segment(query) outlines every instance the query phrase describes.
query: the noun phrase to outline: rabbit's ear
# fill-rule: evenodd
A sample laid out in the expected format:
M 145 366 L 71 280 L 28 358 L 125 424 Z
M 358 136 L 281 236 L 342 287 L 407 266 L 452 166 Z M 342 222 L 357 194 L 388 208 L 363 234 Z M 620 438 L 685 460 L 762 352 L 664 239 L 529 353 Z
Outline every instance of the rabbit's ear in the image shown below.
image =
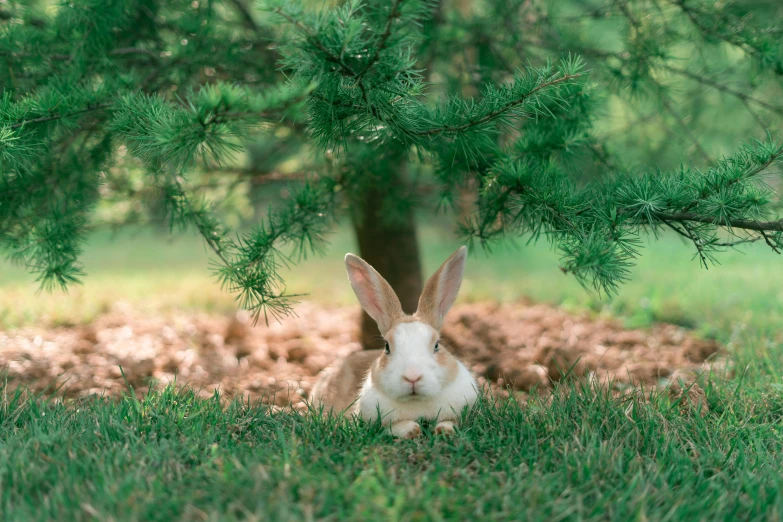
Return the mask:
M 350 253 L 345 255 L 345 262 L 348 275 L 352 288 L 362 307 L 377 324 L 381 333 L 385 335 L 397 319 L 404 315 L 399 299 L 389 284 L 376 270 L 361 258 Z
M 427 282 L 420 298 L 416 315 L 439 331 L 443 324 L 444 318 L 454 303 L 459 291 L 462 282 L 467 253 L 466 247 L 462 246 L 446 260 Z

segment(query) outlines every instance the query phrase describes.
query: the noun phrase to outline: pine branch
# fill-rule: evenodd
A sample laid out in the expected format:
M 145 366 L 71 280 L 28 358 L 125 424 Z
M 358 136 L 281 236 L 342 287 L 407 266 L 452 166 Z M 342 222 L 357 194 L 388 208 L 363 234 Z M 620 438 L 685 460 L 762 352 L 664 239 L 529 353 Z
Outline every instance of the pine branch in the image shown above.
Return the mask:
M 51 115 L 51 116 L 37 118 L 28 120 L 24 120 L 10 125 L 9 128 L 13 130 L 28 125 L 53 121 L 62 119 L 86 113 L 105 109 L 113 105 L 109 103 L 104 103 L 84 109 L 68 113 Z
M 697 250 L 697 254 L 703 267 L 707 270 L 709 268 L 708 259 L 701 241 L 693 235 L 687 223 L 682 223 L 682 230 L 672 222 L 666 219 L 663 219 L 663 223 L 678 234 L 684 237 L 694 244 Z
M 774 105 L 766 101 L 721 83 L 709 77 L 694 73 L 686 69 L 673 66 L 665 62 L 662 62 L 656 65 L 671 73 L 686 77 L 694 81 L 710 87 L 735 97 L 745 102 L 751 102 L 756 104 L 780 115 L 783 115 L 783 106 Z M 575 50 L 581 54 L 602 59 L 613 58 L 618 60 L 626 64 L 631 56 L 628 52 L 623 53 L 606 51 L 582 46 L 572 46 Z
M 754 109 L 747 100 L 741 100 L 743 104 L 748 112 L 755 120 L 763 131 L 771 127 Z
M 428 0 L 351 1 L 311 14 L 296 0 L 275 0 L 270 12 L 291 30 L 278 33 L 255 20 L 250 0 L 220 0 L 185 10 L 166 2 L 144 5 L 73 0 L 74 8 L 47 18 L 45 32 L 16 23 L 17 13 L 0 38 L 1 59 L 10 69 L 0 81 L 7 94 L 0 97 L 0 167 L 11 176 L 0 176 L 0 246 L 18 254 L 31 271 L 42 273 L 45 281 L 65 283 L 78 276 L 79 245 L 95 207 L 119 205 L 116 215 L 154 219 L 162 201 L 169 224 L 195 228 L 211 248 L 218 278 L 255 317 L 292 312 L 279 268 L 291 262 L 289 252 L 320 251 L 336 213 L 368 184 L 389 183 L 387 162 L 435 163 L 434 181 L 391 187 L 402 196 L 384 194 L 383 213 L 419 204 L 435 189 L 447 198 L 471 179 L 478 198 L 478 211 L 462 229 L 485 245 L 507 233 L 544 237 L 560 252 L 562 267 L 584 285 L 614 293 L 639 253 L 641 234 L 668 229 L 692 242 L 705 266 L 721 249 L 764 240 L 774 252 L 783 249 L 783 223 L 775 189 L 758 176 L 783 155 L 775 142 L 755 144 L 703 171 L 687 168 L 632 177 L 605 153 L 617 150 L 617 141 L 596 140 L 597 91 L 606 85 L 606 97 L 628 90 L 663 115 L 672 140 L 690 140 L 706 159 L 701 129 L 682 117 L 689 100 L 666 96 L 664 80 L 718 91 L 739 101 L 763 124 L 752 108 L 783 116 L 783 108 L 761 90 L 733 86 L 700 53 L 717 39 L 737 46 L 765 68 L 780 62 L 779 33 L 752 28 L 746 18 L 711 11 L 707 0 L 687 0 L 697 27 L 677 7 L 663 11 L 657 1 L 608 0 L 626 34 L 610 52 L 590 48 L 596 31 L 580 31 L 572 40 L 587 42 L 581 50 L 533 1 L 490 2 L 470 16 L 437 16 L 437 24 L 420 23 L 433 13 Z M 273 207 L 255 230 L 229 237 L 211 205 L 198 199 L 202 189 L 222 195 L 253 182 L 292 179 L 279 173 L 282 160 L 324 150 L 326 171 L 303 180 L 311 165 L 295 173 L 290 196 Z M 225 169 L 253 135 L 281 130 L 278 119 L 306 100 L 307 115 L 286 129 L 295 136 L 296 150 L 276 151 L 262 162 L 267 173 Z M 513 63 L 574 50 L 605 64 L 587 85 L 580 59 L 514 70 Z M 433 71 L 456 70 L 468 74 L 449 77 L 441 88 L 444 102 L 429 104 L 425 84 Z M 697 67 L 679 67 L 669 52 L 690 35 L 698 35 L 692 49 Z M 452 60 L 455 45 L 479 49 L 479 59 L 462 68 Z M 753 123 L 738 102 L 726 107 L 744 118 L 735 127 Z M 485 84 L 476 98 L 462 98 L 460 88 Z M 271 66 L 267 46 L 282 57 L 280 69 Z M 615 171 L 611 179 L 590 180 L 604 171 L 599 162 Z M 646 130 L 632 121 L 629 143 Z M 642 161 L 654 146 L 624 156 Z M 112 162 L 121 143 L 125 148 L 124 160 Z M 80 115 L 103 109 L 101 117 Z M 108 177 L 109 193 L 98 187 Z M 249 50 L 263 40 L 264 50 Z M 497 31 L 504 24 L 517 32 Z M 686 0 L 665 0 L 685 6 Z M 513 72 L 513 82 L 501 83 Z
M 559 78 L 541 84 L 535 88 L 516 99 L 478 119 L 469 121 L 461 125 L 455 126 L 445 125 L 422 130 L 410 132 L 413 136 L 426 136 L 439 135 L 448 132 L 459 133 L 489 122 L 502 115 L 528 100 L 533 96 L 541 91 L 559 84 L 584 76 L 580 73 L 563 76 Z
M 762 50 L 754 46 L 745 39 L 734 37 L 717 31 L 715 27 L 710 27 L 703 23 L 699 16 L 702 13 L 696 9 L 692 8 L 686 4 L 686 0 L 670 0 L 670 3 L 680 8 L 684 14 L 688 17 L 692 24 L 702 33 L 735 46 L 743 50 L 749 54 L 754 55 L 760 54 Z
M 636 18 L 631 12 L 628 6 L 627 0 L 614 0 L 614 2 L 619 8 L 623 15 L 629 22 L 634 29 L 634 30 L 639 31 L 641 26 L 640 22 Z
M 783 157 L 783 146 L 779 146 L 775 151 L 771 153 L 767 159 L 741 176 L 731 179 L 726 183 L 726 187 L 731 187 L 739 183 L 747 180 L 759 174 Z M 700 202 L 704 201 L 708 194 L 702 193 L 693 201 L 684 208 L 682 212 L 686 213 L 698 206 Z
M 781 249 L 780 251 L 779 245 L 775 244 L 766 233 L 765 231 L 761 231 L 760 233 L 769 247 L 776 253 L 780 255 L 781 253 Z
M 754 168 L 748 171 L 743 177 L 743 179 L 751 178 L 761 173 L 782 158 L 783 158 L 783 146 L 779 146 L 775 152 L 771 153 L 767 159 L 763 162 Z M 738 182 L 740 180 L 733 180 L 729 182 L 729 186 L 733 184 Z
M 212 232 L 206 229 L 202 219 L 200 219 L 198 213 L 191 203 L 190 199 L 187 195 L 178 175 L 174 175 L 170 177 L 178 190 L 180 196 L 185 204 L 188 216 L 196 227 L 200 234 L 207 244 L 220 259 L 224 265 L 229 266 L 229 261 L 224 255 L 223 250 Z
M 380 38 L 372 56 L 366 65 L 357 75 L 357 80 L 360 80 L 376 63 L 380 54 L 384 49 L 392 31 L 391 30 L 394 20 L 399 17 L 399 13 L 398 9 L 405 0 L 394 0 L 392 4 L 385 28 Z
M 725 247 L 733 247 L 737 246 L 741 244 L 754 243 L 764 238 L 760 236 L 756 237 L 744 238 L 736 241 L 722 242 L 713 243 L 716 245 L 714 246 Z
M 337 64 L 348 76 L 356 77 L 357 73 L 338 56 L 327 49 L 319 39 L 317 35 L 313 29 L 307 26 L 284 11 L 280 8 L 275 8 L 273 12 L 279 15 L 302 32 L 307 37 L 309 42 L 316 46 L 326 57 L 327 61 Z
M 783 107 L 772 104 L 766 101 L 753 96 L 720 83 L 710 78 L 693 73 L 685 69 L 674 67 L 667 64 L 661 66 L 666 70 L 679 75 L 684 76 L 699 83 L 709 86 L 733 96 L 743 101 L 754 103 L 775 113 L 783 116 Z
M 652 212 L 652 216 L 663 221 L 683 223 L 690 222 L 695 222 L 726 227 L 733 229 L 740 229 L 764 232 L 770 231 L 777 232 L 783 232 L 783 218 L 775 221 L 763 222 L 754 220 L 734 219 L 728 219 L 721 217 L 706 216 L 690 212 Z

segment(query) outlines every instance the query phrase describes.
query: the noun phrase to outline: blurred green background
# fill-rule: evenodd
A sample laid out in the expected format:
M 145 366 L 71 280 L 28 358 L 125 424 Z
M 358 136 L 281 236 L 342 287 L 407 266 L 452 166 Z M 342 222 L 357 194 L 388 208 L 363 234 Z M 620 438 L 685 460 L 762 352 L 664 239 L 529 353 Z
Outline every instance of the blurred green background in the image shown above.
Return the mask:
M 704 270 L 693 256 L 693 248 L 677 237 L 666 234 L 649 240 L 629 282 L 612 298 L 586 290 L 558 269 L 558 257 L 543 240 L 537 244 L 507 241 L 489 254 L 479 250 L 470 254 L 460 302 L 490 300 L 511 301 L 522 298 L 561 305 L 571 310 L 619 316 L 627 326 L 645 326 L 657 321 L 670 322 L 692 328 L 704 336 L 714 336 L 727 343 L 746 328 L 763 338 L 778 339 L 783 318 L 783 260 L 763 245 L 753 244 L 720 256 L 721 264 Z M 226 314 L 237 311 L 232 295 L 222 290 L 210 272 L 210 258 L 200 237 L 190 233 L 172 235 L 160 230 L 137 227 L 116 232 L 96 231 L 86 246 L 84 258 L 87 272 L 84 285 L 75 285 L 69 292 L 39 293 L 37 283 L 22 268 L 0 262 L 0 328 L 7 329 L 34 324 L 67 325 L 86 323 L 121 300 L 146 313 L 178 309 Z M 283 272 L 290 292 L 308 294 L 301 298 L 329 305 L 356 305 L 341 261 L 345 253 L 356 250 L 352 233 L 340 227 L 332 234 L 330 245 L 322 256 L 311 257 Z M 444 258 L 459 245 L 447 218 L 435 219 L 428 215 L 419 237 L 427 275 L 433 272 Z

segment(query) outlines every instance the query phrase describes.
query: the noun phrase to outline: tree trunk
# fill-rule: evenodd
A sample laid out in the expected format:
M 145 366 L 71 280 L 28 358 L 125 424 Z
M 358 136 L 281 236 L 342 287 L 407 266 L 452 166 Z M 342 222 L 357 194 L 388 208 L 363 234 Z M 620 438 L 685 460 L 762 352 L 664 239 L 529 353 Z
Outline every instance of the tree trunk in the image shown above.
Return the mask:
M 399 298 L 404 312 L 411 314 L 415 312 L 423 286 L 419 251 L 416 234 L 416 227 L 412 210 L 409 206 L 402 221 L 393 224 L 385 223 L 383 217 L 380 213 L 385 194 L 381 189 L 369 188 L 360 202 L 354 225 L 361 257 L 376 269 L 389 283 Z M 365 349 L 374 349 L 383 347 L 383 342 L 376 324 L 366 313 L 362 311 L 360 341 Z M 395 181 L 403 182 L 401 178 Z

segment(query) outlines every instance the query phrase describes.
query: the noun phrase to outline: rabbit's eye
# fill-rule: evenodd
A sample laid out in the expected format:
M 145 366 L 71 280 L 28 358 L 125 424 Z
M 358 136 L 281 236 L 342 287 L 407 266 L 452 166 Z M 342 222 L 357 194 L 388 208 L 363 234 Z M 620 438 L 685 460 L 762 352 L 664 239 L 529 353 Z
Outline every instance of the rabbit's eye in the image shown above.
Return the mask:
M 439 342 L 436 342 L 435 346 L 434 347 L 434 352 L 438 352 L 439 350 Z
M 390 348 L 388 342 L 386 342 L 385 345 L 385 354 L 390 354 Z

